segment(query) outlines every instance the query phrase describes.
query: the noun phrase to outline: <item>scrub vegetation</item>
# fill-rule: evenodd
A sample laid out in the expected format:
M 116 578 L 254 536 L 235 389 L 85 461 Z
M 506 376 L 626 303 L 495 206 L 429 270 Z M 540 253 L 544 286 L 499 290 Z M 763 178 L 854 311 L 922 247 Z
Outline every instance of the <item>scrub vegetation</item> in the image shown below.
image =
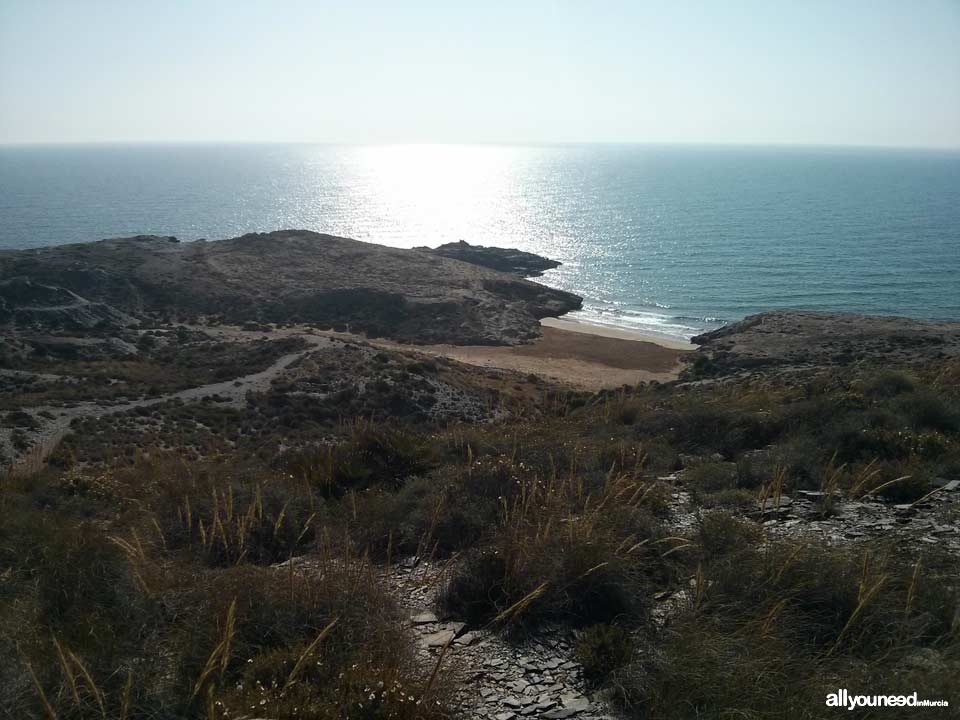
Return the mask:
M 764 500 L 802 490 L 819 492 L 824 518 L 837 497 L 912 504 L 937 491 L 933 481 L 960 479 L 960 365 L 945 364 L 896 370 L 849 366 L 794 377 L 688 385 L 649 385 L 591 394 L 565 391 L 538 380 L 537 398 L 519 391 L 490 394 L 491 378 L 481 378 L 489 409 L 505 406 L 481 423 L 417 414 L 388 419 L 370 410 L 371 394 L 356 413 L 316 413 L 309 431 L 293 429 L 288 447 L 232 442 L 229 433 L 211 434 L 184 458 L 175 431 L 158 426 L 156 444 L 127 451 L 121 434 L 109 450 L 80 458 L 64 450 L 45 471 L 4 478 L 0 510 L 0 715 L 54 718 L 455 718 L 446 666 L 418 663 L 403 614 L 382 581 L 393 565 L 412 556 L 449 562 L 449 577 L 436 594 L 437 611 L 474 627 L 494 628 L 519 644 L 545 627 L 573 627 L 585 676 L 634 718 L 823 718 L 824 696 L 840 687 L 960 701 L 960 615 L 957 558 L 936 545 L 824 543 L 766 534 L 758 509 Z M 671 506 L 680 490 L 690 494 L 695 523 L 677 529 Z M 85 439 L 74 434 L 63 447 L 82 448 Z M 508 376 L 503 387 L 524 386 Z

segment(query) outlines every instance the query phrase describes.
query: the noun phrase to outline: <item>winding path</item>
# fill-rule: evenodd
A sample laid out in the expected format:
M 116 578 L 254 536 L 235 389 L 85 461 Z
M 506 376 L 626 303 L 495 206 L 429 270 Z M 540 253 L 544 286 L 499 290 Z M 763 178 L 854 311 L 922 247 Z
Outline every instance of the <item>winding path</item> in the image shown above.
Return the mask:
M 225 405 L 242 406 L 248 392 L 262 392 L 268 389 L 272 380 L 299 358 L 322 347 L 327 347 L 337 341 L 329 337 L 298 333 L 288 333 L 282 337 L 300 337 L 308 343 L 307 348 L 281 357 L 265 370 L 232 379 L 190 388 L 152 398 L 139 399 L 120 404 L 102 405 L 95 401 L 80 402 L 73 407 L 43 406 L 24 408 L 39 422 L 43 423 L 43 428 L 34 434 L 32 448 L 15 459 L 10 468 L 13 474 L 28 474 L 40 469 L 70 429 L 73 420 L 79 418 L 98 418 L 123 412 L 140 407 L 146 407 L 178 399 L 188 402 L 197 401 L 206 396 L 219 395 Z M 277 337 L 276 333 L 263 333 L 263 337 Z M 55 417 L 48 419 L 39 414 L 44 412 Z M 244 333 L 243 337 L 253 339 L 249 333 Z

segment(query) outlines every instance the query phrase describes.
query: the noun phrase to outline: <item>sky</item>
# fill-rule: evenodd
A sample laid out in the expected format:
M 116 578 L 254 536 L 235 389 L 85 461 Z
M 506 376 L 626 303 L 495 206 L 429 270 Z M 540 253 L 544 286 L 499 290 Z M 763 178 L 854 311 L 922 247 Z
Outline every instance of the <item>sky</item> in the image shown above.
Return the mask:
M 701 0 L 485 1 L 309 0 L 153 0 L 0 0 L 0 143 L 113 142 L 553 143 L 602 142 L 859 145 L 960 148 L 960 0 Z

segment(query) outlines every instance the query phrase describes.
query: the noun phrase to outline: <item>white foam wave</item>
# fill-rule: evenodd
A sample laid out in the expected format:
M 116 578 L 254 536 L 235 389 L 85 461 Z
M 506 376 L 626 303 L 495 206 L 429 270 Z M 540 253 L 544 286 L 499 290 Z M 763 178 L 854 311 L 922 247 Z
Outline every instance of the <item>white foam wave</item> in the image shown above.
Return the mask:
M 634 331 L 667 338 L 688 341 L 694 336 L 723 324 L 722 319 L 710 317 L 700 318 L 670 315 L 652 311 L 628 309 L 587 303 L 582 310 L 570 314 L 569 318 L 601 326 Z

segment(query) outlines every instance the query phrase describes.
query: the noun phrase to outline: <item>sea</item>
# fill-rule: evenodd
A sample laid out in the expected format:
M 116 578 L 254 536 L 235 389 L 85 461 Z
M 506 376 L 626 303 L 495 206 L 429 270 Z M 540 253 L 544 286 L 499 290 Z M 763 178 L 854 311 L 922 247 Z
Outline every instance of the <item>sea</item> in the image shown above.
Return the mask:
M 285 228 L 306 229 L 405 248 L 456 242 L 525 249 L 563 262 L 538 281 L 585 296 L 584 308 L 571 318 L 680 340 L 769 308 L 803 308 L 960 320 L 960 152 L 828 147 L 766 147 L 669 145 L 259 145 L 145 144 L 141 145 L 0 146 L 0 249 L 30 248 L 141 234 L 175 235 L 182 240 L 215 239 Z

